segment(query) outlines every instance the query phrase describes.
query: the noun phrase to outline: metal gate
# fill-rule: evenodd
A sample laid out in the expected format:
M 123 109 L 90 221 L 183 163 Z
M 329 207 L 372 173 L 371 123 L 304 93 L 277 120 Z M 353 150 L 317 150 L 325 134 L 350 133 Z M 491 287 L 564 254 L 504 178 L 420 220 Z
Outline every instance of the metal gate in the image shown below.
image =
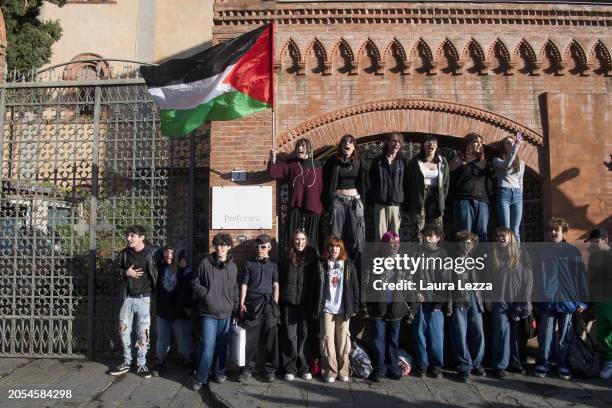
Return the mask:
M 208 188 L 193 188 L 208 184 L 208 160 L 209 140 L 206 128 L 181 140 L 170 140 L 160 135 L 156 108 L 140 78 L 86 81 L 34 81 L 0 83 L 0 284 L 0 356 L 75 357 L 93 356 L 95 351 L 109 351 L 117 348 L 116 331 L 120 300 L 110 266 L 116 253 L 124 247 L 124 231 L 129 225 L 140 224 L 145 227 L 149 241 L 159 245 L 170 242 L 184 251 L 186 258 L 193 261 L 193 254 L 207 250 L 208 204 Z

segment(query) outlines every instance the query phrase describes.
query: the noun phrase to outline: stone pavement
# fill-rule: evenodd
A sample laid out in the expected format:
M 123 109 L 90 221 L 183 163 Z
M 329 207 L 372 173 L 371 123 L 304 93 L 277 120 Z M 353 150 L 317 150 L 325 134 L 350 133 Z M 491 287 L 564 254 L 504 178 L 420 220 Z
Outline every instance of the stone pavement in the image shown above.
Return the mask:
M 0 358 L 0 407 L 86 407 L 90 408 L 107 407 L 126 407 L 133 408 L 156 407 L 195 407 L 193 408 L 213 406 L 210 394 L 205 392 L 196 393 L 183 385 L 188 384 L 191 378 L 178 367 L 171 366 L 167 377 L 161 378 L 142 379 L 132 372 L 119 377 L 112 377 L 105 372 L 117 364 L 119 360 L 98 361 L 76 360 Z M 10 399 L 9 390 L 71 390 L 72 398 L 56 399 L 51 398 L 39 399 L 30 398 Z
M 230 407 L 324 407 L 343 408 L 356 407 L 371 408 L 400 407 L 404 406 L 417 407 L 537 407 L 555 408 L 566 407 L 593 407 L 612 408 L 612 381 L 575 379 L 569 382 L 553 378 L 540 379 L 532 376 L 523 376 L 511 374 L 504 380 L 489 377 L 485 378 L 472 378 L 468 384 L 456 382 L 452 373 L 445 372 L 445 378 L 440 380 L 429 378 L 424 379 L 408 377 L 400 381 L 384 379 L 376 385 L 360 379 L 354 379 L 349 383 L 339 383 L 327 384 L 316 378 L 309 382 L 298 379 L 291 383 L 279 380 L 271 384 L 264 383 L 253 377 L 245 384 L 230 381 L 220 384 L 211 383 L 210 390 L 221 404 Z
M 410 406 L 421 407 L 544 407 L 548 408 L 577 407 L 612 408 L 612 381 L 575 379 L 569 383 L 555 378 L 538 379 L 532 376 L 511 375 L 504 381 L 492 378 L 472 379 L 468 385 L 457 382 L 451 373 L 446 372 L 443 380 L 407 378 L 400 381 L 384 380 L 376 385 L 357 378 L 348 383 L 325 384 L 316 378 L 308 382 L 298 379 L 291 383 L 278 380 L 271 384 L 261 382 L 257 376 L 242 384 L 228 380 L 223 384 L 211 383 L 210 389 L 195 393 L 184 386 L 191 380 L 178 366 L 170 366 L 168 374 L 162 378 L 141 379 L 132 372 L 120 377 L 108 376 L 107 370 L 116 364 L 115 360 L 98 361 L 41 359 L 0 358 L 0 407 L 128 407 L 132 408 L 153 407 L 328 407 L 338 408 L 361 407 L 376 408 Z M 71 390 L 72 398 L 56 399 L 9 399 L 9 390 Z

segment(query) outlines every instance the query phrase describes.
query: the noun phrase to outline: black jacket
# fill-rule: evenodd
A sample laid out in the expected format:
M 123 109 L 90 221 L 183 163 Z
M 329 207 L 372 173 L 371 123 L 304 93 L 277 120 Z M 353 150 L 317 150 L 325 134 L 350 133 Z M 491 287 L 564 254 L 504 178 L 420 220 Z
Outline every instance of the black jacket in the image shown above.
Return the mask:
M 345 320 L 350 319 L 353 314 L 357 313 L 360 304 L 359 299 L 360 294 L 357 273 L 354 264 L 349 261 L 345 261 L 344 270 L 342 300 L 345 314 L 344 315 Z M 328 260 L 320 260 L 318 267 L 318 277 L 315 281 L 315 289 L 312 296 L 313 301 L 313 316 L 317 318 L 324 313 L 325 302 L 326 276 L 328 272 Z
M 204 258 L 201 262 L 191 281 L 194 294 L 198 307 L 200 315 L 208 316 L 218 319 L 223 319 L 229 317 L 237 309 L 239 301 L 239 290 L 237 282 L 237 268 L 230 255 L 225 262 L 219 261 L 214 253 L 212 253 Z
M 318 260 L 316 252 L 312 247 L 306 247 L 306 252 L 298 264 L 294 265 L 288 257 L 282 258 L 279 264 L 279 302 L 281 305 L 302 306 L 310 306 L 311 302 L 310 296 L 312 295 L 312 284 L 316 276 L 318 269 Z
M 337 156 L 332 156 L 325 164 L 323 169 L 324 187 L 322 199 L 324 202 L 325 206 L 329 206 L 332 202 L 338 183 L 338 167 L 344 165 Z M 363 201 L 365 200 L 368 187 L 368 171 L 364 161 L 358 158 L 359 167 L 359 171 L 357 183 L 357 190 Z
M 156 308 L 156 314 L 163 319 L 171 321 L 189 318 L 185 310 L 192 308 L 192 290 L 191 286 L 192 270 L 189 266 L 177 269 L 176 285 L 173 290 L 169 291 L 163 284 L 166 272 L 166 265 L 163 261 L 158 264 L 158 274 Z
M 120 291 L 125 297 L 127 294 L 128 279 L 126 273 L 130 266 L 129 263 L 128 254 L 129 248 L 125 248 L 116 257 L 112 268 L 114 274 L 120 282 Z M 158 276 L 157 261 L 160 257 L 160 252 L 158 247 L 151 245 L 146 245 L 144 249 L 146 261 L 147 264 L 145 273 L 147 273 L 151 281 L 152 288 L 155 292 Z
M 390 166 L 386 157 L 383 153 L 375 158 L 372 163 L 369 172 L 369 184 L 371 187 L 369 194 L 368 201 L 370 205 L 376 204 L 387 205 L 400 205 L 404 203 L 405 195 L 405 176 L 407 164 L 403 157 L 397 156 Z
M 423 208 L 425 200 L 425 190 L 424 177 L 420 168 L 418 156 L 414 156 L 409 162 L 407 166 L 405 181 L 405 195 L 410 198 L 404 201 L 404 207 L 409 214 L 420 214 Z M 439 156 L 440 162 L 439 168 L 441 172 L 442 183 L 438 185 L 438 200 L 440 216 L 444 213 L 446 199 L 448 194 L 450 181 L 449 172 L 449 166 L 446 160 L 443 156 Z

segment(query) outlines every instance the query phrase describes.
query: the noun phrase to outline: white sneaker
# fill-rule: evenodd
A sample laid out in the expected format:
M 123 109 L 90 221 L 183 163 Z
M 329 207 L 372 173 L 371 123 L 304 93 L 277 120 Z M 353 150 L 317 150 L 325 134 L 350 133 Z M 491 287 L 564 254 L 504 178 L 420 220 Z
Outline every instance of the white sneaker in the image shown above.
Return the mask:
M 310 373 L 306 373 L 302 375 L 302 379 L 307 380 L 311 380 L 312 378 L 312 374 Z
M 339 379 L 340 382 L 349 382 L 350 380 L 349 376 L 340 376 Z
M 600 373 L 600 378 L 608 380 L 606 379 L 608 379 L 612 378 L 612 361 L 606 361 L 608 362 L 604 363 L 603 367 Z
M 295 377 L 293 374 L 289 373 L 286 373 L 284 377 L 285 381 L 294 381 Z
M 335 378 L 331 377 L 325 377 L 324 382 L 327 383 L 333 383 L 335 382 Z

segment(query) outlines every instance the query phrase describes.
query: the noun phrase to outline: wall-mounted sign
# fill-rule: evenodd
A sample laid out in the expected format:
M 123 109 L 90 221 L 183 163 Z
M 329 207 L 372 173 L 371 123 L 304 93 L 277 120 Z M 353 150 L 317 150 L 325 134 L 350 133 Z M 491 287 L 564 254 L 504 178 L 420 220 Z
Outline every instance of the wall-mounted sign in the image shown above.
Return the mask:
M 272 186 L 235 186 L 228 187 L 214 186 L 212 189 L 212 229 L 272 229 Z

